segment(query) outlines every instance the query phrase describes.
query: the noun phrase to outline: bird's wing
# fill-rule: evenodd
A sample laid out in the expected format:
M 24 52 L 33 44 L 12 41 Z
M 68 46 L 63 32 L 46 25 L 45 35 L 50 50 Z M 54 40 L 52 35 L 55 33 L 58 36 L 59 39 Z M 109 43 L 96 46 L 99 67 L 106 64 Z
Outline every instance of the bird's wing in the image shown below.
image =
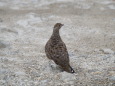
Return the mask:
M 54 60 L 56 64 L 59 64 L 61 62 L 62 63 L 66 63 L 64 62 L 69 63 L 69 57 L 68 52 L 66 46 L 63 42 L 61 42 L 59 43 L 53 47 L 52 56 L 53 61 Z
M 45 47 L 45 51 L 46 55 L 49 59 L 52 59 L 52 54 L 51 56 L 52 52 L 51 45 L 50 44 L 50 40 L 46 43 Z

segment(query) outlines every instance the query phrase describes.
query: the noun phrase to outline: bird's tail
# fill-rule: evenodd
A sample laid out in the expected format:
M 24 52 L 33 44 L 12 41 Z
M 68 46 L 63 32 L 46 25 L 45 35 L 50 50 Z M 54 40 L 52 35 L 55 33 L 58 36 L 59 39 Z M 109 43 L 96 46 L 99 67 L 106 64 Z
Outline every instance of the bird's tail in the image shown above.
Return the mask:
M 71 66 L 70 65 L 71 73 L 75 73 L 75 72 Z

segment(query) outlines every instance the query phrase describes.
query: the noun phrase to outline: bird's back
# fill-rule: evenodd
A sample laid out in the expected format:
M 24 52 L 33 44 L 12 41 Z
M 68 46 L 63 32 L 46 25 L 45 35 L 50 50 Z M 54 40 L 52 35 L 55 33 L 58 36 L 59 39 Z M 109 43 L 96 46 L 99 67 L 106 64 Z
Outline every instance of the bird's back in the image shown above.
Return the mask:
M 67 49 L 65 43 L 60 39 L 52 38 L 51 37 L 47 43 L 46 42 L 45 51 L 48 58 L 54 60 L 55 63 L 59 65 L 63 65 L 64 62 L 68 63 L 69 61 L 69 57 Z

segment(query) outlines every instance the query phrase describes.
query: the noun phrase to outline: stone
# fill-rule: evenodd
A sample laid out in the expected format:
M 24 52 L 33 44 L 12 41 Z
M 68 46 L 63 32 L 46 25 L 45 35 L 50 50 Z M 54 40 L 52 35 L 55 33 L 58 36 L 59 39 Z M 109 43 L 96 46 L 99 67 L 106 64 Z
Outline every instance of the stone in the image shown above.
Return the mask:
M 0 17 L 0 22 L 4 22 L 3 21 Z
M 112 49 L 108 49 L 104 48 L 106 49 L 100 49 L 100 51 L 101 51 L 105 54 L 114 54 L 114 51 L 110 50 Z
M 115 76 L 112 76 L 108 78 L 110 79 L 108 80 L 115 81 Z
M 0 41 L 0 49 L 5 48 L 6 48 L 6 45 Z
M 64 73 L 63 71 L 60 75 L 60 79 L 64 80 L 64 82 L 74 81 L 76 79 L 74 74 L 68 73 L 64 71 Z

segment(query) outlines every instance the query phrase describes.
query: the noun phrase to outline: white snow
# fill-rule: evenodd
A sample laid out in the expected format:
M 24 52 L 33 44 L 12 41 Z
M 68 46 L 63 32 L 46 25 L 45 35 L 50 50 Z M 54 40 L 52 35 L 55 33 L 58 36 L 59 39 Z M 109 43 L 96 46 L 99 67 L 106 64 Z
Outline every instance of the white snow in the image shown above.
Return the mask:
M 1 7 L 7 5 L 5 3 L 1 2 L 0 1 L 0 5 Z
M 34 13 L 30 13 L 25 16 L 27 18 L 25 19 L 24 19 L 17 21 L 17 24 L 24 27 L 25 28 L 31 27 L 31 25 L 39 23 L 43 22 L 42 21 L 40 17 L 35 17 L 35 14 Z
M 99 50 L 106 54 L 115 54 L 113 53 L 115 52 L 110 49 L 101 49 Z
M 111 4 L 113 2 L 109 0 L 108 1 L 104 0 L 101 1 L 96 1 L 99 3 L 107 5 L 107 4 Z
M 103 7 L 101 7 L 100 10 L 104 11 L 106 9 Z
M 115 5 L 109 5 L 108 7 L 111 9 L 115 10 Z

